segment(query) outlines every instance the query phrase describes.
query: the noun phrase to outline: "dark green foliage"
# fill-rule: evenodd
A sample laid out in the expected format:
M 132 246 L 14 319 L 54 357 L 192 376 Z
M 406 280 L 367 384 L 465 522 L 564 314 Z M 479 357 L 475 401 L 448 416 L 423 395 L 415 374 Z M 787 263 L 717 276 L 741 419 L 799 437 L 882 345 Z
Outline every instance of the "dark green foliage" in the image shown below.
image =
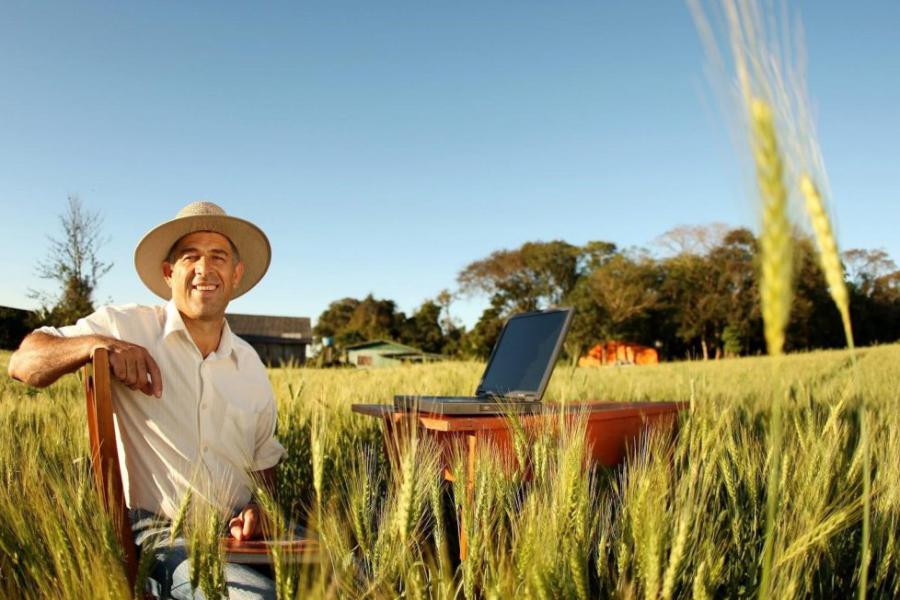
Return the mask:
M 433 300 L 426 300 L 410 318 L 398 311 L 392 300 L 346 298 L 333 302 L 318 320 L 314 332 L 319 338 L 331 336 L 339 349 L 355 343 L 380 339 L 397 341 L 431 353 L 487 359 L 506 319 L 516 313 L 563 305 L 575 307 L 575 315 L 563 352 L 569 360 L 576 360 L 598 342 L 624 340 L 658 348 L 663 358 L 703 358 L 758 354 L 764 350 L 758 288 L 757 239 L 746 228 L 728 229 L 723 226 L 678 227 L 659 238 L 669 253 L 655 257 L 639 250 L 622 250 L 611 242 L 592 241 L 578 247 L 563 241 L 528 242 L 513 250 L 499 250 L 466 266 L 457 276 L 461 294 L 486 294 L 491 303 L 472 330 L 464 331 L 449 317 L 452 295 L 445 289 Z M 882 250 L 851 250 L 844 253 L 857 343 L 863 345 L 900 340 L 900 269 Z M 797 236 L 795 258 L 795 297 L 786 339 L 789 350 L 843 347 L 844 339 L 840 321 L 821 272 L 814 246 L 808 238 Z
M 557 240 L 549 242 L 528 242 L 515 250 L 499 250 L 484 259 L 471 263 L 458 275 L 458 282 L 465 293 L 482 292 L 491 295 L 493 305 L 497 305 L 508 314 L 535 310 L 543 306 L 561 304 L 574 288 L 581 274 L 580 267 L 587 261 L 579 247 Z
M 764 348 L 758 286 L 757 242 L 752 232 L 744 228 L 729 230 L 722 225 L 675 228 L 659 239 L 669 253 L 655 258 L 639 251 L 622 251 L 613 243 L 593 241 L 579 247 L 562 242 L 529 242 L 514 250 L 500 250 L 465 267 L 458 278 L 463 293 L 487 293 L 492 303 L 462 342 L 463 355 L 487 358 L 504 320 L 517 312 L 565 304 L 577 310 L 564 350 L 572 360 L 599 342 L 620 339 L 657 347 L 665 358 L 706 357 L 759 354 Z M 845 253 L 857 343 L 863 345 L 900 340 L 900 271 L 883 251 L 852 250 Z M 795 298 L 788 331 L 787 347 L 796 350 L 843 347 L 844 341 L 840 321 L 821 272 L 813 244 L 807 237 L 797 236 L 795 260 Z
M 427 353 L 440 354 L 454 354 L 458 352 L 463 331 L 454 325 L 451 319 L 441 316 L 448 311 L 449 299 L 443 292 L 439 297 L 441 304 L 434 300 L 426 300 L 412 316 L 407 318 L 403 312 L 397 311 L 396 304 L 391 300 L 374 298 L 371 294 L 362 300 L 346 298 L 333 302 L 319 317 L 313 331 L 318 338 L 332 337 L 338 351 L 354 344 L 380 339 L 394 341 L 415 347 Z
M 7 307 L 0 307 L 0 349 L 17 349 L 21 341 L 32 328 L 30 325 L 35 315 L 29 311 Z
M 442 353 L 446 342 L 440 323 L 440 317 L 442 309 L 437 303 L 431 300 L 426 300 L 413 316 L 405 320 L 401 328 L 401 339 L 404 343 L 429 353 Z
M 329 306 L 319 317 L 313 331 L 317 337 L 332 337 L 337 348 L 341 349 L 357 343 L 378 339 L 394 340 L 398 338 L 406 315 L 397 312 L 395 303 L 391 300 L 377 300 L 370 294 L 361 301 L 353 298 L 346 298 L 332 302 Z
M 465 336 L 463 343 L 463 353 L 468 356 L 485 359 L 489 356 L 502 328 L 504 321 L 502 306 L 502 299 L 495 295 L 489 308 L 485 310 L 475 327 Z
M 900 338 L 900 271 L 883 250 L 869 250 L 853 249 L 844 253 L 843 257 L 848 274 L 851 299 L 851 310 L 857 342 L 862 344 L 885 343 Z
M 739 333 L 729 325 L 724 328 L 722 337 L 724 353 L 726 357 L 740 356 L 742 349 L 742 345 Z

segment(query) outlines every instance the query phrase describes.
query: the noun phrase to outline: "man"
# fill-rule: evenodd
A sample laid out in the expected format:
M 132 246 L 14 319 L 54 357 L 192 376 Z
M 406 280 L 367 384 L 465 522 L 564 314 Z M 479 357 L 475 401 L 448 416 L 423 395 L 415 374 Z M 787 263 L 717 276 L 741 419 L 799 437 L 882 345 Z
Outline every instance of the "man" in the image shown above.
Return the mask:
M 270 244 L 264 233 L 252 223 L 227 215 L 220 207 L 208 202 L 195 202 L 182 209 L 175 218 L 147 232 L 135 250 L 135 266 L 143 283 L 168 303 L 161 306 L 107 306 L 65 328 L 40 328 L 28 336 L 9 360 L 9 375 L 34 386 L 44 387 L 89 362 L 96 348 L 107 348 L 113 377 L 113 400 L 124 491 L 139 544 L 147 539 L 147 526 L 158 518 L 173 519 L 187 491 L 232 510 L 229 531 L 238 540 L 260 536 L 260 512 L 251 495 L 255 480 L 273 489 L 276 465 L 285 451 L 273 436 L 276 419 L 274 396 L 263 365 L 252 347 L 232 333 L 224 317 L 229 301 L 249 291 L 264 275 L 270 263 Z M 158 549 L 154 576 L 164 596 L 191 598 L 189 566 L 182 543 Z M 275 597 L 272 580 L 247 566 L 228 564 L 225 571 L 231 597 Z

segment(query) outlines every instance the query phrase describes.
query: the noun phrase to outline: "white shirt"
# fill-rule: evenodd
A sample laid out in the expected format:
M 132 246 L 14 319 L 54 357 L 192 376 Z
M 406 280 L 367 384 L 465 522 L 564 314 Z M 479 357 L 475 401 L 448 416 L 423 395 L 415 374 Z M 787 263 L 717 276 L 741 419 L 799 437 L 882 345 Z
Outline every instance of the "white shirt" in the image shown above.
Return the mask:
M 170 302 L 163 306 L 106 306 L 73 325 L 60 328 L 46 327 L 36 330 L 48 334 L 68 337 L 97 334 L 124 340 L 145 347 L 160 367 L 164 392 L 159 399 L 131 389 L 112 379 L 117 445 L 127 505 L 174 518 L 184 494 L 189 488 L 220 506 L 234 509 L 244 506 L 250 499 L 252 483 L 248 473 L 276 466 L 285 451 L 274 437 L 276 410 L 273 392 L 264 366 L 251 346 L 231 332 L 226 321 L 218 348 L 204 359 L 189 333 L 174 303 Z

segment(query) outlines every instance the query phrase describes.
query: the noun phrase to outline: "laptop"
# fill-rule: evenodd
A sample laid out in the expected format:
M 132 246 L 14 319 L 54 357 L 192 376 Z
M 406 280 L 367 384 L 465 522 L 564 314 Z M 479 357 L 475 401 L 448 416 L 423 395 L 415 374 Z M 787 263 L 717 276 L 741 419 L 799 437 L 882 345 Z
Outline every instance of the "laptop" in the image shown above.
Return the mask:
M 518 414 L 536 412 L 541 409 L 541 400 L 548 383 L 564 340 L 570 326 L 574 310 L 570 308 L 557 308 L 515 315 L 507 320 L 495 344 L 475 395 L 466 397 L 397 395 L 394 399 L 394 409 L 453 415 Z

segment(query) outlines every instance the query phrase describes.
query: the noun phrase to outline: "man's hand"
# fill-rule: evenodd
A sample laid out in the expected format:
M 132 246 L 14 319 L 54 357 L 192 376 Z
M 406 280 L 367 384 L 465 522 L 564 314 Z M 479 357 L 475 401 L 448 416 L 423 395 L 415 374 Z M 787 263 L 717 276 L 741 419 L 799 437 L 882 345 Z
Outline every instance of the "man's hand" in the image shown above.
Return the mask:
M 261 513 L 259 508 L 255 503 L 250 503 L 242 509 L 241 513 L 229 521 L 229 529 L 233 538 L 239 541 L 254 539 L 262 537 L 262 530 Z
M 160 370 L 156 362 L 147 350 L 141 346 L 112 338 L 102 338 L 101 342 L 95 344 L 91 351 L 91 356 L 96 348 L 106 348 L 109 352 L 109 360 L 112 373 L 114 377 L 132 390 L 139 390 L 146 394 L 160 398 L 162 394 L 162 380 Z

